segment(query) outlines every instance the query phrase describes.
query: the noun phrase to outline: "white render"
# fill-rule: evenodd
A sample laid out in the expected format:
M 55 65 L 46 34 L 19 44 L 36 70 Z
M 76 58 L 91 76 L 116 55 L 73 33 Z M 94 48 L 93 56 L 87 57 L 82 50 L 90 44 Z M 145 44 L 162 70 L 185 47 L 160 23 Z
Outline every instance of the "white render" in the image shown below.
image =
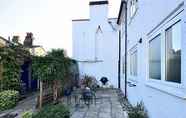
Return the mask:
M 132 104 L 136 104 L 138 102 L 143 101 L 146 107 L 151 118 L 186 118 L 186 58 L 186 13 L 184 9 L 185 5 L 183 4 L 184 0 L 138 0 L 138 8 L 133 18 L 128 18 L 128 61 L 127 66 L 128 64 L 128 82 L 132 83 L 127 85 L 128 91 L 127 95 L 129 100 Z M 181 84 L 177 84 L 172 82 L 165 81 L 165 71 L 161 69 L 162 80 L 153 80 L 149 79 L 149 72 L 148 68 L 149 60 L 148 61 L 149 55 L 149 49 L 148 45 L 150 40 L 159 33 L 165 32 L 163 31 L 167 28 L 176 22 L 181 19 L 181 62 Z M 136 46 L 138 58 L 137 59 L 137 77 L 130 76 L 130 58 L 129 54 L 133 46 Z M 124 45 L 125 41 L 124 34 L 124 8 L 123 8 L 121 16 L 119 19 L 121 21 L 120 28 L 123 34 L 122 39 L 122 56 L 124 56 Z M 164 39 L 165 35 L 163 34 L 161 38 L 161 46 L 163 47 L 164 43 Z M 124 90 L 124 74 L 122 74 L 123 79 L 121 85 L 123 92 Z M 165 59 L 164 55 L 164 51 L 162 48 L 161 53 L 162 53 L 161 58 Z M 142 38 L 142 43 L 137 42 Z M 131 84 L 132 84 L 137 85 L 132 87 Z M 165 64 L 163 63 L 160 65 L 162 66 Z M 127 1 L 130 3 L 130 0 Z M 129 4 L 128 9 L 129 11 Z
M 100 5 L 90 5 L 90 18 L 88 19 L 80 19 L 72 20 L 73 32 L 72 31 L 73 41 L 73 58 L 77 60 L 79 65 L 80 75 L 87 75 L 94 76 L 99 81 L 101 77 L 107 77 L 109 80 L 109 85 L 113 85 L 115 87 L 119 86 L 118 85 L 118 53 L 118 31 L 115 29 L 117 25 L 116 24 L 117 18 L 108 18 L 108 4 L 104 4 Z

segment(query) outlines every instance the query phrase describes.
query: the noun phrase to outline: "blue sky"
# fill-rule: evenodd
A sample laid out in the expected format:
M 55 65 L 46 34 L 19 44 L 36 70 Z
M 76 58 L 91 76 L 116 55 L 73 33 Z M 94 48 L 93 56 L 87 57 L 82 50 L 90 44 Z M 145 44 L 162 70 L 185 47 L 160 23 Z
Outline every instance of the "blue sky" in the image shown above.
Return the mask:
M 88 18 L 89 16 L 89 0 L 0 0 L 0 36 L 7 38 L 8 36 L 19 35 L 20 35 L 22 40 L 23 38 L 24 40 L 25 32 L 33 32 L 33 33 L 35 37 L 35 44 L 43 45 L 43 46 L 46 50 L 50 50 L 52 48 L 63 48 L 68 51 L 69 56 L 71 56 L 72 42 L 72 24 L 71 19 Z M 109 0 L 109 17 L 117 17 L 119 10 L 120 0 Z

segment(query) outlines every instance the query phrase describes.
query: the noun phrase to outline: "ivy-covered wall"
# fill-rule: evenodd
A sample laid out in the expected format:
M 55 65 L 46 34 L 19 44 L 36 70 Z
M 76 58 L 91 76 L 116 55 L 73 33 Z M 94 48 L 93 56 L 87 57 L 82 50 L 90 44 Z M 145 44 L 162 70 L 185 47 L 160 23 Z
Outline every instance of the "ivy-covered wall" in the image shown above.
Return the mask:
M 18 90 L 19 92 L 21 83 L 20 77 L 21 75 L 21 66 L 28 57 L 29 59 L 29 53 L 24 47 L 20 46 L 8 46 L 10 47 L 6 47 L 0 48 L 0 54 L 1 60 L 0 58 L 1 68 L 1 76 L 2 76 L 0 80 L 0 91 L 5 90 Z

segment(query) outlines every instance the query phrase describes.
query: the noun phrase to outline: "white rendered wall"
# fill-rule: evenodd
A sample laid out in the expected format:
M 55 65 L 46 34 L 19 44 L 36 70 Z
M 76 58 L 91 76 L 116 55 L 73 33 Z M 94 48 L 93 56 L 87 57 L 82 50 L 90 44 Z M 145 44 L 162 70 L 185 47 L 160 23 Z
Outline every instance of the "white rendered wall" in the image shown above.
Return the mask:
M 129 20 L 128 27 L 128 51 L 135 45 L 137 45 L 138 55 L 138 77 L 131 77 L 129 73 L 129 66 L 128 69 L 128 80 L 137 86 L 133 87 L 128 86 L 128 99 L 133 105 L 142 100 L 145 104 L 145 105 L 149 112 L 150 118 L 186 118 L 186 89 L 186 61 L 184 61 L 186 58 L 186 39 L 185 41 L 186 35 L 185 12 L 184 10 L 180 16 L 182 19 L 182 57 L 182 85 L 179 87 L 174 87 L 170 84 L 159 82 L 148 82 L 149 78 L 148 77 L 148 45 L 149 37 L 146 35 L 156 26 L 176 8 L 180 4 L 184 1 L 182 0 L 139 0 L 139 7 L 136 14 L 132 20 L 128 19 Z M 124 77 L 123 75 L 122 85 L 122 89 L 124 92 Z M 142 44 L 138 43 L 138 42 L 141 37 L 143 40 Z M 128 67 L 129 65 L 129 56 L 128 58 Z M 123 42 L 124 42 L 124 37 L 122 38 Z M 124 49 L 122 54 L 124 56 Z M 171 22 L 167 24 L 169 24 L 173 21 L 169 21 Z
M 73 34 L 72 32 L 73 38 L 73 58 L 79 61 L 79 66 L 80 74 L 82 75 L 86 74 L 88 75 L 95 76 L 99 82 L 101 77 L 107 77 L 109 80 L 109 84 L 115 86 L 113 87 L 117 87 L 118 67 L 118 32 L 114 30 L 110 24 L 109 25 L 108 21 L 111 21 L 113 26 L 116 25 L 116 20 L 118 19 L 109 19 L 107 18 L 108 10 L 108 6 L 106 5 L 94 5 L 90 6 L 90 19 L 86 21 L 73 21 Z M 99 45 L 95 46 L 96 41 L 95 43 L 96 38 L 100 38 Z M 96 34 L 98 27 L 99 26 L 101 27 L 101 31 L 99 31 L 99 35 Z M 94 58 L 97 56 L 94 54 L 97 54 L 98 59 Z M 97 47 L 97 50 L 94 48 Z

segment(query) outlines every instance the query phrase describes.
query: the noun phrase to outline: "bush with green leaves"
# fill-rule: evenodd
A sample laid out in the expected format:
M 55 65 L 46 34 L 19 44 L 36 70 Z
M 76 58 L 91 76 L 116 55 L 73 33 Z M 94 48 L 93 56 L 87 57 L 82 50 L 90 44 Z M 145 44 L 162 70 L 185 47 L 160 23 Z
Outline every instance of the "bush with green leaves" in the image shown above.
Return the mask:
M 129 118 L 149 118 L 148 115 L 147 110 L 146 110 L 143 102 L 139 102 L 141 103 L 136 103 L 138 104 L 134 106 L 129 110 L 128 114 Z
M 11 108 L 15 107 L 19 99 L 19 92 L 17 91 L 11 90 L 8 90 L 0 92 L 0 111 L 6 110 Z
M 67 76 L 65 75 L 69 74 L 71 65 L 72 65 L 74 60 L 71 59 L 65 56 L 64 51 L 65 50 L 57 49 L 53 49 L 52 51 L 48 52 L 48 54 L 47 55 L 43 57 L 39 57 L 37 56 L 32 58 L 32 63 L 33 77 L 34 79 L 45 80 L 52 80 L 50 81 L 57 80 L 62 80 Z
M 32 118 L 33 113 L 31 112 L 33 111 L 27 111 L 22 114 L 22 118 Z
M 34 114 L 32 118 L 70 118 L 70 113 L 69 109 L 65 106 L 61 104 L 56 104 L 58 105 L 50 105 L 46 106 L 39 111 L 38 113 Z

